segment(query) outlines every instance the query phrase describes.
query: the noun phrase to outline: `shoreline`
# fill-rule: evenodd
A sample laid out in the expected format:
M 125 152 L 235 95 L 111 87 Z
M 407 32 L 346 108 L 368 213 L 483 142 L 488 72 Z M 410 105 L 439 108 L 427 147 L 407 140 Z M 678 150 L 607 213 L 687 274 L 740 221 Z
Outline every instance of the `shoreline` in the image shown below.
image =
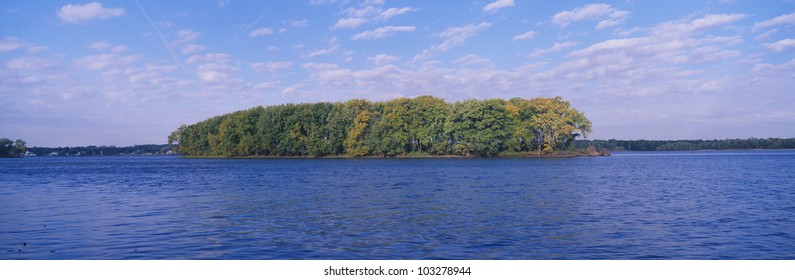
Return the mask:
M 273 155 L 237 156 L 196 156 L 182 155 L 183 158 L 196 159 L 441 159 L 491 159 L 514 158 L 565 158 L 588 157 L 611 156 L 608 154 L 589 154 L 585 151 L 573 153 L 563 153 L 543 154 L 539 155 L 533 152 L 525 153 L 516 153 L 502 154 L 490 157 L 484 157 L 473 155 L 410 155 L 380 156 L 375 155 L 367 156 L 331 155 L 321 156 L 277 156 Z

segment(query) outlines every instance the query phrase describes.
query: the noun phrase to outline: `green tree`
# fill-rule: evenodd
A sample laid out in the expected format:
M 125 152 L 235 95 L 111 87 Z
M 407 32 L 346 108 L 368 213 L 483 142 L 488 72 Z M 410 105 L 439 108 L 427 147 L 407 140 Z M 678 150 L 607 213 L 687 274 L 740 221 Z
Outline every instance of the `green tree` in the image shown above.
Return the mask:
M 187 128 L 187 124 L 183 124 L 176 130 L 171 133 L 168 137 L 168 143 L 171 147 L 173 152 L 179 152 L 179 146 L 183 134 Z
M 27 150 L 26 143 L 26 142 L 20 139 L 18 139 L 15 141 L 14 148 L 14 153 L 18 156 L 24 156 Z
M 178 143 L 180 152 L 187 155 L 231 156 L 259 155 L 297 156 L 322 156 L 330 154 L 347 154 L 353 156 L 371 155 L 392 156 L 415 152 L 435 154 L 455 154 L 485 156 L 493 156 L 504 151 L 529 151 L 535 148 L 541 153 L 566 148 L 579 136 L 585 137 L 590 131 L 591 124 L 582 113 L 571 107 L 569 103 L 561 98 L 538 98 L 530 100 L 515 98 L 508 101 L 501 99 L 477 100 L 473 99 L 449 104 L 440 99 L 429 96 L 422 96 L 415 98 L 400 98 L 384 102 L 372 103 L 360 98 L 341 103 L 290 104 L 253 108 L 215 117 L 187 126 L 182 126 L 169 136 L 169 144 Z M 761 147 L 784 144 L 768 144 L 769 140 L 757 139 L 748 143 Z M 657 148 L 663 144 L 649 143 L 633 143 Z
M 346 139 L 353 126 L 355 117 L 365 110 L 369 110 L 372 102 L 362 99 L 353 99 L 343 103 L 335 103 L 328 114 L 324 131 L 327 136 L 326 147 L 327 153 L 332 154 L 342 154 L 346 153 Z
M 527 100 L 519 98 L 511 98 L 505 106 L 507 112 L 511 118 L 510 133 L 509 138 L 506 143 L 506 149 L 515 152 L 531 150 L 536 138 L 533 132 L 532 120 L 533 112 L 530 102 Z
M 562 148 L 569 144 L 578 136 L 586 137 L 591 130 L 591 122 L 580 112 L 570 106 L 569 102 L 564 100 L 560 97 L 553 98 L 538 98 L 530 100 L 531 110 L 533 114 L 531 118 L 530 124 L 536 135 L 536 140 L 538 143 L 539 155 L 542 151 L 548 153 L 553 151 L 557 148 Z
M 14 145 L 13 147 L 14 142 L 11 140 L 7 138 L 0 138 L 0 157 L 9 157 L 13 156 L 13 151 Z
M 505 108 L 505 101 L 500 99 L 491 99 L 482 101 L 471 99 L 461 102 L 457 102 L 452 106 L 450 114 L 446 122 L 445 129 L 452 139 L 453 149 L 454 153 L 465 155 L 494 156 L 503 150 L 508 134 L 508 129 L 510 122 L 510 118 Z
M 0 157 L 20 157 L 24 156 L 27 150 L 26 142 L 20 139 L 13 141 L 7 138 L 0 138 Z
M 449 140 L 445 135 L 444 127 L 450 106 L 442 99 L 429 96 L 420 96 L 408 101 L 406 108 L 407 112 L 406 120 L 408 128 L 410 151 L 416 151 L 425 152 L 433 154 L 441 154 L 445 153 Z
M 410 147 L 409 138 L 409 123 L 408 125 L 409 114 L 408 110 L 409 104 L 409 99 L 405 98 L 399 98 L 383 103 L 377 104 L 377 107 L 381 108 L 380 113 L 375 115 L 370 133 L 369 141 L 372 152 L 383 156 L 393 156 L 406 153 Z
M 365 143 L 365 138 L 371 115 L 370 110 L 363 110 L 353 119 L 353 125 L 346 138 L 345 145 L 348 155 L 353 156 L 363 156 L 370 153 L 370 148 Z

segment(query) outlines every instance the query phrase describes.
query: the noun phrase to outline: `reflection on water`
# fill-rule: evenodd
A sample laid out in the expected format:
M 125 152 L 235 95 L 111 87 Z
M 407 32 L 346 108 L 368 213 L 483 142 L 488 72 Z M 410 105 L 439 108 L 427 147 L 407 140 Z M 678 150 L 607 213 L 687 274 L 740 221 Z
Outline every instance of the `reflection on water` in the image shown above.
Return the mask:
M 795 259 L 795 151 L 741 151 L 721 152 L 616 153 L 611 157 L 556 159 L 285 159 L 241 160 L 126 157 L 0 159 L 0 259 L 648 259 Z

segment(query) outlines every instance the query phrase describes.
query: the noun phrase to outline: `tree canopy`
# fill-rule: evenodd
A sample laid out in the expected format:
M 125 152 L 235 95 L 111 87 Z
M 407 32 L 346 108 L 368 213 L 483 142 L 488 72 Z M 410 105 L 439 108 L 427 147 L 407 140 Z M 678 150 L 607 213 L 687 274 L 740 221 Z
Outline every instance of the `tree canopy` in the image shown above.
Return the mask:
M 0 157 L 20 157 L 24 156 L 27 150 L 26 142 L 20 139 L 13 141 L 7 138 L 0 138 Z
M 493 156 L 504 151 L 549 153 L 566 148 L 579 136 L 585 137 L 591 131 L 591 123 L 585 116 L 560 97 L 553 98 L 465 100 L 450 104 L 439 98 L 428 96 L 400 98 L 382 102 L 372 102 L 360 99 L 334 103 L 288 104 L 265 107 L 258 107 L 214 117 L 195 124 L 181 126 L 168 137 L 169 143 L 177 143 L 182 154 L 194 156 L 321 156 L 332 155 L 369 156 L 393 156 L 411 154 Z
M 574 142 L 572 146 L 579 148 L 584 148 L 590 145 L 600 148 L 616 151 L 671 151 L 694 150 L 719 150 L 742 149 L 795 149 L 795 138 L 748 138 L 750 139 L 696 140 L 618 140 L 614 139 L 606 140 L 578 140 Z

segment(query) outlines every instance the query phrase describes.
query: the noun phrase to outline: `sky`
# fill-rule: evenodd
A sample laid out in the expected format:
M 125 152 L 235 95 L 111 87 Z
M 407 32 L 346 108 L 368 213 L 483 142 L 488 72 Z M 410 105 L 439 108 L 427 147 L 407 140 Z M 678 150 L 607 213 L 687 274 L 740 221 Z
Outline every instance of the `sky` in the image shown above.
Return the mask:
M 396 1 L 385 0 L 201 1 L 5 1 L 0 2 L 0 137 L 26 140 L 29 146 L 73 146 L 165 143 L 170 132 L 182 124 L 191 124 L 218 115 L 253 107 L 292 103 L 333 102 L 361 98 L 378 101 L 429 94 L 453 102 L 467 99 L 564 97 L 594 123 L 589 139 L 703 139 L 795 137 L 795 0 L 748 1 L 641 1 L 526 1 L 522 0 Z

